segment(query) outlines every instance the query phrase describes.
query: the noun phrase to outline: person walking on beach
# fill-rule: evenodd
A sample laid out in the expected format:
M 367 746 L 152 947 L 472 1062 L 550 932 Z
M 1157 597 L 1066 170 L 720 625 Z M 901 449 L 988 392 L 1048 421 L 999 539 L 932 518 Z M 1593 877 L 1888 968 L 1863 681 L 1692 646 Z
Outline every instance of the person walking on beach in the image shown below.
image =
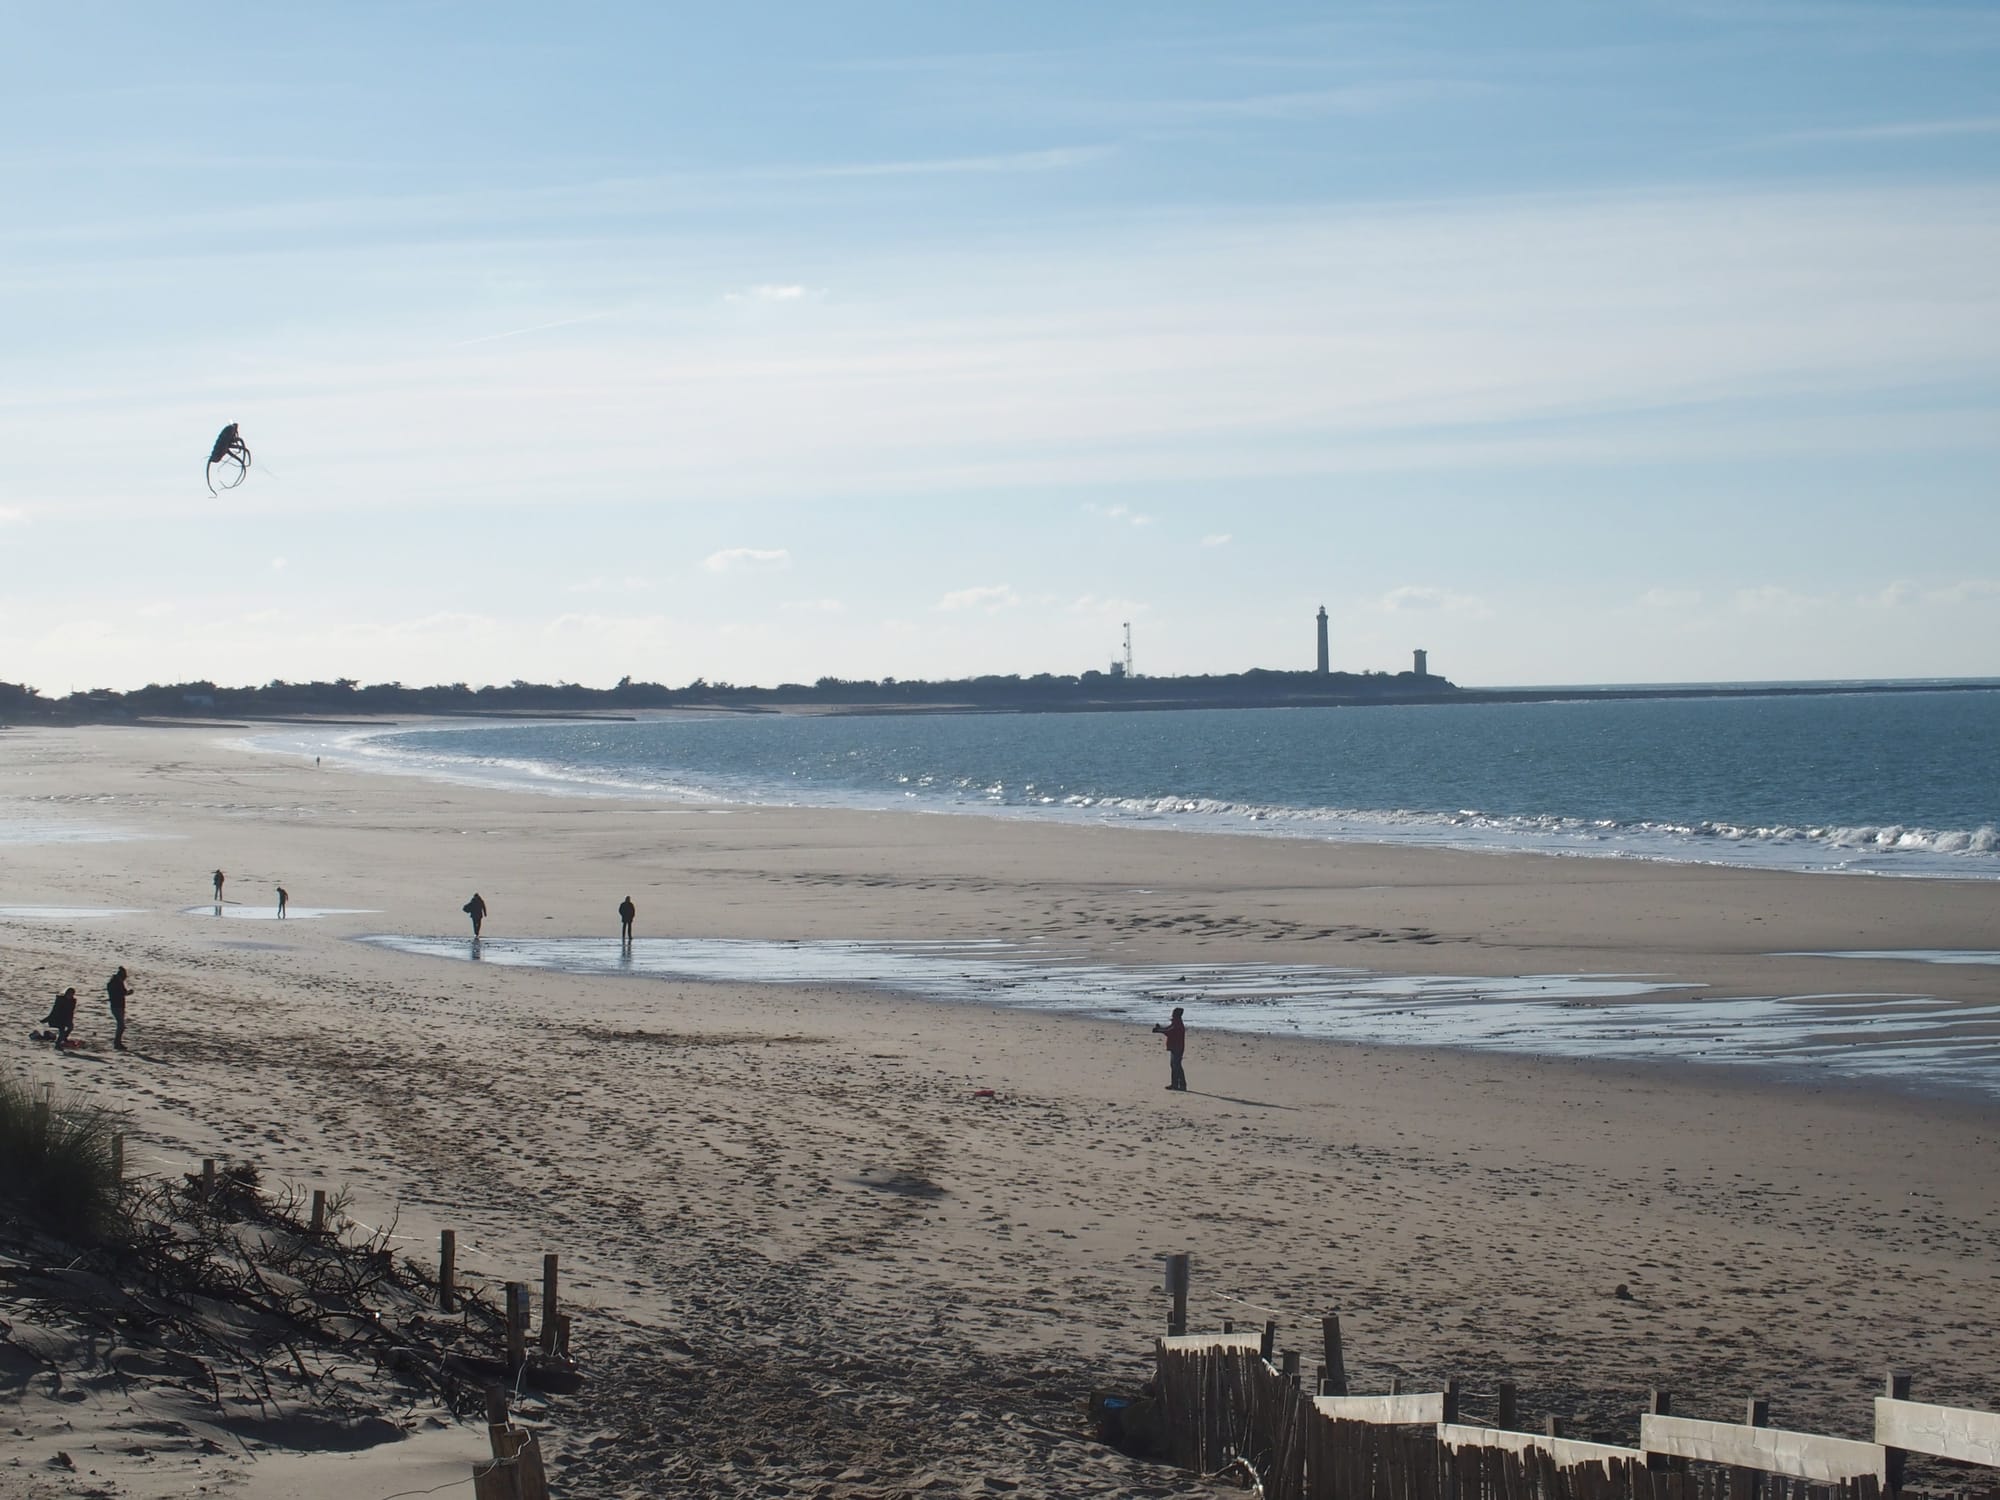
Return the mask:
M 621 902 L 617 910 L 621 925 L 621 943 L 629 946 L 633 939 L 633 926 L 636 915 L 636 906 L 628 894 Z
M 1169 1024 L 1163 1025 L 1156 1024 L 1151 1030 L 1164 1036 L 1170 1060 L 1171 1078 L 1168 1086 L 1169 1090 L 1186 1091 L 1188 1086 L 1183 1067 L 1186 1030 L 1182 1007 L 1174 1007 Z
M 488 909 L 487 904 L 479 893 L 475 892 L 462 909 L 470 918 L 474 937 L 479 937 L 483 921 Z
M 74 987 L 68 987 L 56 997 L 51 1010 L 45 1018 L 44 1024 L 54 1028 L 56 1035 L 55 1047 L 60 1050 L 69 1045 L 69 1038 L 74 1027 L 77 999 Z
M 218 867 L 213 873 L 212 879 L 214 900 L 218 904 L 222 901 L 225 878 L 225 872 Z
M 109 1007 L 115 1023 L 114 1050 L 125 1050 L 124 1038 L 126 1027 L 126 1001 L 130 992 L 126 969 L 121 965 L 107 982 L 106 989 Z
M 288 893 L 284 887 L 278 886 L 276 891 L 277 895 L 277 918 L 286 919 L 289 899 Z

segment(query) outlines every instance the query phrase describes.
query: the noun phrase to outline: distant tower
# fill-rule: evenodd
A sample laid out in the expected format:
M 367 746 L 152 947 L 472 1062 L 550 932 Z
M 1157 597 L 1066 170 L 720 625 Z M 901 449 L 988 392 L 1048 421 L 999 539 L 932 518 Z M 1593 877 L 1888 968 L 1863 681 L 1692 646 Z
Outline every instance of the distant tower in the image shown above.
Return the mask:
M 1414 650 L 1414 675 L 1420 679 L 1427 678 L 1428 674 L 1427 661 L 1427 651 L 1421 648 Z
M 1123 622 L 1124 636 L 1123 674 L 1128 678 L 1134 676 L 1132 639 L 1130 622 Z
M 1330 670 L 1328 623 L 1328 616 L 1323 604 L 1317 613 L 1317 673 L 1323 676 L 1328 674 Z

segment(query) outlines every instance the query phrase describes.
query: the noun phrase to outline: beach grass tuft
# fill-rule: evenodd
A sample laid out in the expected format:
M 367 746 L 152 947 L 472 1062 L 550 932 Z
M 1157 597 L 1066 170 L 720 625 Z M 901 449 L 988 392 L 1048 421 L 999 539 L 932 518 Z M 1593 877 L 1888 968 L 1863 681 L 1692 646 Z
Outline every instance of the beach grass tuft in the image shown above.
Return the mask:
M 111 1112 L 100 1106 L 55 1097 L 18 1077 L 0 1077 L 0 1158 L 8 1167 L 0 1177 L 0 1206 L 29 1227 L 75 1242 L 91 1243 L 110 1235 L 122 1221 L 120 1188 L 113 1148 L 119 1123 Z

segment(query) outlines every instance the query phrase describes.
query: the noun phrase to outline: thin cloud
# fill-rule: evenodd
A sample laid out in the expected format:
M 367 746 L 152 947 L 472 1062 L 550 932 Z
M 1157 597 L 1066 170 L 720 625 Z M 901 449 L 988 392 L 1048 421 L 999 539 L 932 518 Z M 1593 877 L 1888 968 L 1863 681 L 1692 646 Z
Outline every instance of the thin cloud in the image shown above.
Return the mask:
M 1019 595 L 1007 584 L 970 587 L 943 595 L 935 607 L 942 611 L 954 611 L 979 609 L 991 613 L 1018 605 L 1020 601 Z
M 1646 608 L 1669 610 L 1685 610 L 1697 607 L 1702 601 L 1702 591 L 1694 589 L 1675 589 L 1657 586 L 1647 590 L 1640 597 L 1639 603 Z
M 569 584 L 566 591 L 573 594 L 601 595 L 638 593 L 652 590 L 656 585 L 653 579 L 640 576 L 609 577 L 599 576 Z
M 833 598 L 819 598 L 817 599 L 800 599 L 781 602 L 780 608 L 787 611 L 803 613 L 836 614 L 845 612 L 846 606 L 843 601 Z
M 288 566 L 288 559 L 282 556 L 271 558 L 270 567 L 272 571 L 282 571 Z
M 1381 607 L 1391 613 L 1415 612 L 1432 613 L 1448 613 L 1482 617 L 1492 613 L 1480 598 L 1433 586 L 1404 585 L 1393 589 L 1382 596 Z
M 25 524 L 28 519 L 27 512 L 19 507 L 0 506 L 0 525 L 10 525 Z
M 2000 134 L 2000 116 L 1975 116 L 1956 118 L 1886 122 L 1859 126 L 1812 129 L 1781 133 L 1752 142 L 1752 146 L 1777 147 L 1794 145 L 1910 141 L 1969 136 Z
M 1094 503 L 1087 503 L 1085 508 L 1088 513 L 1136 527 L 1143 527 L 1153 524 L 1155 516 L 1137 511 L 1122 503 L 1109 506 L 1100 506 Z
M 535 333 L 595 322 L 613 316 L 613 311 L 607 310 L 538 324 L 457 341 L 446 347 L 463 348 L 522 336 Z
M 1218 533 L 1204 536 L 1199 543 L 1202 548 L 1219 548 L 1230 544 L 1233 539 L 1232 533 Z
M 803 300 L 811 294 L 808 288 L 801 284 L 785 284 L 770 283 L 755 285 L 725 294 L 725 300 L 733 302 L 784 303 Z
M 1943 604 L 1958 605 L 2000 597 L 2000 580 L 1979 578 L 1964 580 L 1931 591 L 1925 596 L 1929 601 Z
M 745 547 L 736 547 L 715 552 L 707 557 L 701 565 L 709 572 L 722 573 L 744 569 L 772 570 L 790 567 L 791 555 L 788 549 L 761 549 Z
M 1089 164 L 1114 155 L 1115 148 L 1108 145 L 1089 145 L 990 155 L 865 163 L 795 169 L 788 175 L 833 178 L 949 175 L 1056 171 Z

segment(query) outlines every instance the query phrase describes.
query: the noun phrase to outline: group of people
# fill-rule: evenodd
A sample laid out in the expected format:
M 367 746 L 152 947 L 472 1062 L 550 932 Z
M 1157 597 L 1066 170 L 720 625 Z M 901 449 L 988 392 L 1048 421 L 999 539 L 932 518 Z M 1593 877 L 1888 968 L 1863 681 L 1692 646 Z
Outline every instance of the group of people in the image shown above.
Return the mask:
M 620 924 L 620 943 L 628 947 L 633 942 L 633 925 L 636 919 L 637 908 L 631 897 L 627 894 L 616 909 Z M 478 892 L 474 892 L 469 901 L 462 906 L 462 911 L 470 917 L 474 939 L 480 938 L 484 921 L 489 911 L 488 904 Z
M 222 902 L 226 875 L 224 870 L 217 868 L 212 873 L 213 898 L 219 909 Z M 281 885 L 276 887 L 277 909 L 276 916 L 282 920 L 288 916 L 289 892 Z
M 110 978 L 105 986 L 108 1005 L 115 1024 L 114 1049 L 125 1051 L 126 1003 L 131 992 L 127 970 L 121 965 Z M 74 986 L 67 988 L 58 995 L 43 1023 L 54 1030 L 56 1048 L 68 1047 L 76 1021 L 77 996 Z

